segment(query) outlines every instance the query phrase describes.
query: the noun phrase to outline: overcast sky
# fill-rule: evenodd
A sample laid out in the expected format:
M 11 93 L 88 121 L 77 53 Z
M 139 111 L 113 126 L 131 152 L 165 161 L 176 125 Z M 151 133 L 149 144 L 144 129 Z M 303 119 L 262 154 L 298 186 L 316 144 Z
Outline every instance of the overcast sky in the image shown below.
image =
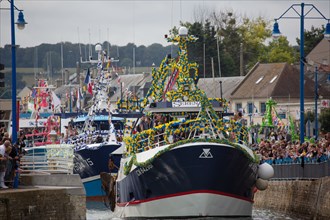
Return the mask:
M 24 10 L 25 19 L 28 23 L 25 29 L 22 31 L 16 29 L 16 44 L 22 47 L 29 47 L 39 45 L 43 43 L 57 43 L 62 41 L 66 41 L 74 43 L 94 43 L 108 41 L 112 44 L 123 46 L 129 43 L 134 43 L 137 45 L 149 45 L 153 43 L 167 44 L 163 36 L 168 33 L 168 30 L 173 26 L 178 26 L 180 20 L 185 21 L 194 21 L 196 11 L 202 9 L 206 11 L 210 11 L 214 10 L 219 11 L 232 10 L 237 14 L 241 14 L 253 18 L 260 16 L 268 20 L 272 20 L 280 16 L 293 4 L 299 4 L 303 2 L 314 5 L 325 17 L 330 18 L 330 1 L 326 0 L 302 1 L 280 1 L 276 0 L 270 1 L 236 1 L 212 0 L 214 1 L 200 0 L 189 1 L 187 0 L 150 1 L 106 0 L 15 0 L 15 4 L 19 9 Z M 279 27 L 283 35 L 287 36 L 291 44 L 295 45 L 295 38 L 299 37 L 300 27 L 299 16 L 291 9 L 287 15 L 295 17 L 298 19 L 283 19 L 279 20 Z M 10 30 L 10 15 L 9 10 L 0 10 L 0 47 L 10 43 L 11 39 Z M 305 29 L 310 30 L 311 25 L 318 27 L 327 23 L 322 19 L 305 19 Z M 0 0 L 0 8 L 4 9 L 10 6 L 8 0 Z M 308 16 L 319 16 L 316 10 L 312 10 Z M 19 13 L 15 12 L 15 21 Z M 295 8 L 300 12 L 301 6 Z M 306 6 L 306 11 L 311 8 Z

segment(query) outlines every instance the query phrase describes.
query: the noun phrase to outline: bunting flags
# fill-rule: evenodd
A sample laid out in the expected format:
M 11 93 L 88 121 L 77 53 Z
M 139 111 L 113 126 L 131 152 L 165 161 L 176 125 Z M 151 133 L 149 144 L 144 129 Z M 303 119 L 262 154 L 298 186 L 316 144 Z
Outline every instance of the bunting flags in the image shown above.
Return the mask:
M 93 83 L 91 81 L 90 71 L 88 68 L 86 76 L 84 83 L 85 82 L 86 85 L 87 83 L 87 90 L 92 96 L 93 92 Z

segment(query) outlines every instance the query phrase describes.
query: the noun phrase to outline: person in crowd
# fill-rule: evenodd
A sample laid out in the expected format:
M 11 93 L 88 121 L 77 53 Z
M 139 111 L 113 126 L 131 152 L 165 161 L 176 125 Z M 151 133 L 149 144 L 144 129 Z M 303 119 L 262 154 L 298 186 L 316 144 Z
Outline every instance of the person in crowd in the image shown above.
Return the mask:
M 18 144 L 14 144 L 11 149 L 9 153 L 9 151 L 10 147 L 7 151 L 8 155 L 7 166 L 6 172 L 5 179 L 6 182 L 8 187 L 12 188 L 13 186 L 13 182 L 15 174 L 15 171 L 18 169 L 19 155 L 20 150 L 19 149 Z
M 11 142 L 8 140 L 6 140 L 3 145 L 0 146 L 0 188 L 6 189 L 8 188 L 5 184 L 5 177 L 7 166 L 7 164 L 8 156 L 6 152 L 10 151 L 11 146 Z
M 9 141 L 11 142 L 11 140 L 9 136 L 9 133 L 7 132 L 5 132 L 3 137 L 2 140 L 3 143 L 8 140 Z
M 140 118 L 139 123 L 137 126 L 137 132 L 142 132 L 146 126 L 143 124 L 145 124 L 145 120 L 146 116 L 145 117 L 144 115 Z

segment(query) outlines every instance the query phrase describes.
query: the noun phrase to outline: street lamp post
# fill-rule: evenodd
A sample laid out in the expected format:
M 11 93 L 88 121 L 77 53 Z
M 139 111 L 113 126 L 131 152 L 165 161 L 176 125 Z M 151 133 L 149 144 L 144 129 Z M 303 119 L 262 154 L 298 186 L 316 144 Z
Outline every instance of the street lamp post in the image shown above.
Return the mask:
M 222 87 L 222 81 L 219 81 L 220 85 L 220 98 L 222 99 L 223 98 Z
M 14 24 L 18 24 L 17 25 L 18 29 L 22 30 L 23 29 L 24 29 L 26 23 L 24 19 L 24 15 L 23 15 L 22 11 L 17 9 L 14 4 L 14 0 L 11 0 L 10 3 L 11 23 L 11 41 L 12 61 L 12 143 L 16 143 L 17 139 L 17 115 L 16 94 L 16 54 L 15 33 L 15 28 Z M 16 23 L 15 23 L 14 18 L 14 11 L 15 9 L 19 11 L 18 19 Z
M 318 94 L 318 69 L 316 65 L 315 70 L 315 140 L 319 139 L 318 138 L 318 123 L 317 110 Z
M 328 21 L 324 35 L 325 38 L 330 38 L 330 19 L 328 19 L 312 4 L 306 4 L 303 3 L 299 4 L 294 4 L 285 11 L 279 18 L 275 19 L 274 27 L 273 32 L 273 37 L 276 38 L 280 36 L 281 35 L 277 21 L 283 18 L 288 19 L 294 19 L 298 17 L 285 17 L 286 13 L 292 9 L 299 16 L 300 20 L 300 143 L 304 143 L 304 61 L 305 63 L 304 54 L 304 19 L 310 18 L 311 19 L 324 19 Z M 307 15 L 314 9 L 315 9 L 321 17 L 307 17 Z M 295 8 L 295 7 L 300 6 L 301 10 L 300 15 L 299 13 Z M 305 13 L 304 9 L 309 6 L 309 10 Z

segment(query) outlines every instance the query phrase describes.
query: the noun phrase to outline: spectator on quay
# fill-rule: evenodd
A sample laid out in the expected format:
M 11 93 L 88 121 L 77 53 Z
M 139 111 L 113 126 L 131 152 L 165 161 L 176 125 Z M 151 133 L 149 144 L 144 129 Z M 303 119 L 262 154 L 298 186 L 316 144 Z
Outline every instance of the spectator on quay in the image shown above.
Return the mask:
M 6 151 L 8 152 L 10 150 L 6 150 L 12 148 L 11 147 L 11 144 L 9 140 L 6 140 L 3 145 L 0 146 L 0 188 L 6 189 L 8 188 L 5 184 L 5 179 L 4 181 L 7 166 L 8 154 L 7 156 Z
M 6 185 L 11 188 L 13 187 L 13 182 L 16 168 L 17 170 L 18 168 L 18 164 L 20 151 L 18 145 L 16 144 L 14 144 L 9 153 L 9 150 L 7 151 L 8 153 L 7 168 L 5 177 L 5 181 L 8 183 Z
M 8 140 L 11 142 L 11 140 L 9 136 L 8 132 L 5 132 L 3 137 L 2 140 L 3 143 Z

